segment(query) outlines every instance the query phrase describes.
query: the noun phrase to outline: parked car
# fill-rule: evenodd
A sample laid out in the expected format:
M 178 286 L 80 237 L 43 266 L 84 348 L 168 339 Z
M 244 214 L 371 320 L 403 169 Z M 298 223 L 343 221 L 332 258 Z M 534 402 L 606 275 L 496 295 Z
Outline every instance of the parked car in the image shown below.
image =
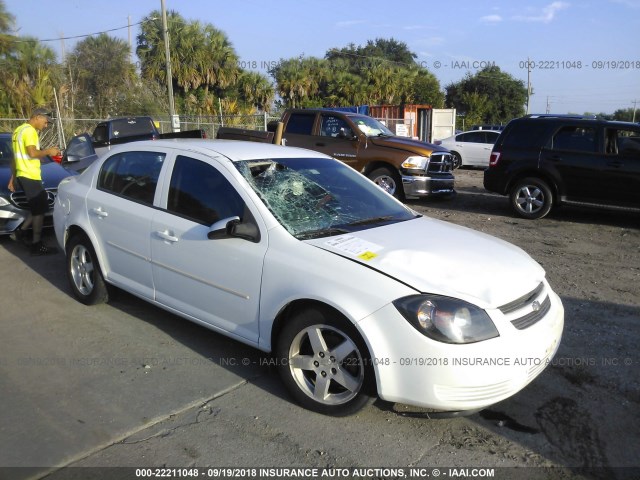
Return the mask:
M 488 167 L 490 154 L 494 144 L 499 136 L 500 131 L 490 130 L 472 130 L 474 131 L 463 132 L 436 142 L 438 144 L 450 150 L 454 157 L 454 169 L 463 166 Z
M 28 202 L 23 191 L 9 192 L 8 185 L 11 174 L 11 164 L 13 157 L 11 133 L 0 133 L 0 235 L 9 235 L 22 224 L 29 214 Z M 64 178 L 74 174 L 48 158 L 42 162 L 42 177 L 44 186 L 48 196 L 49 205 L 53 207 L 59 182 Z M 52 209 L 45 217 L 45 226 L 49 228 L 52 224 Z
M 356 412 L 374 394 L 386 400 L 443 410 L 467 411 L 493 404 L 518 392 L 543 370 L 559 347 L 564 319 L 562 303 L 546 281 L 544 270 L 522 250 L 494 237 L 419 215 L 353 169 L 324 154 L 302 149 L 253 142 L 202 140 L 156 141 L 118 146 L 88 167 L 84 173 L 61 183 L 53 217 L 57 241 L 66 253 L 66 270 L 72 292 L 85 305 L 107 301 L 110 286 L 119 287 L 187 319 L 272 354 L 284 384 L 299 404 L 323 414 L 341 415 Z
M 633 211 L 640 211 L 640 125 L 636 124 L 566 116 L 555 117 L 546 115 L 525 117 L 511 121 L 498 138 L 491 154 L 490 165 L 484 174 L 484 185 L 487 190 L 509 196 L 512 208 L 519 216 L 530 219 L 542 218 L 548 214 L 554 206 L 567 204 Z

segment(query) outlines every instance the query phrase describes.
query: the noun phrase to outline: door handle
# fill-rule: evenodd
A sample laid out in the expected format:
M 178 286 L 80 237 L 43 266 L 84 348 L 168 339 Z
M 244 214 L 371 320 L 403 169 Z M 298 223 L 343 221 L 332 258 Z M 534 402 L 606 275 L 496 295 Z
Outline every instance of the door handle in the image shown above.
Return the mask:
M 104 211 L 101 206 L 97 208 L 92 208 L 91 211 L 92 213 L 101 218 L 109 217 L 108 216 L 108 212 Z
M 624 166 L 624 163 L 618 160 L 613 160 L 615 161 L 611 161 L 607 162 L 607 165 L 614 168 L 620 168 Z
M 327 145 L 326 144 L 322 142 L 317 142 L 315 145 L 319 147 L 323 147 Z
M 168 242 L 173 243 L 177 242 L 179 240 L 178 237 L 174 236 L 172 232 L 166 230 L 164 231 L 156 231 L 155 234 L 160 238 Z

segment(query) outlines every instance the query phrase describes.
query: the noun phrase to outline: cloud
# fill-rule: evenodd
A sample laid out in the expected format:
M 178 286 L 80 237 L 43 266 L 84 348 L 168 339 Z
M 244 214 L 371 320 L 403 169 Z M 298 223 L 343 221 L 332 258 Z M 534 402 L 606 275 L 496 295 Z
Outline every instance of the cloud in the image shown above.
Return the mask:
M 523 15 L 515 16 L 514 19 L 519 21 L 549 23 L 555 19 L 557 12 L 564 9 L 568 8 L 570 4 L 566 2 L 556 1 L 543 8 L 540 12 L 536 12 L 530 15 Z
M 502 21 L 503 19 L 500 15 L 494 14 L 493 15 L 489 15 L 481 17 L 480 21 L 484 23 L 498 23 Z
M 341 21 L 336 23 L 336 27 L 341 28 L 345 28 L 350 27 L 356 25 L 363 24 L 367 22 L 366 20 L 347 20 L 345 21 Z

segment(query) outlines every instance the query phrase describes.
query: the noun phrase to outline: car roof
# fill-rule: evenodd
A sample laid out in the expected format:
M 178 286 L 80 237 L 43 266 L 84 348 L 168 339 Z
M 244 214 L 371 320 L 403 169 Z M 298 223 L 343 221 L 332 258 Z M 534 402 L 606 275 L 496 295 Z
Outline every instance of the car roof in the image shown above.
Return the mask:
M 273 158 L 296 158 L 300 157 L 307 158 L 332 158 L 321 153 L 305 149 L 257 142 L 234 140 L 204 139 L 178 139 L 165 139 L 134 142 L 120 145 L 111 149 L 107 155 L 139 149 L 141 147 L 179 149 L 195 152 L 210 156 L 217 156 L 221 155 L 233 161 Z
M 532 122 L 546 124 L 568 124 L 577 125 L 581 124 L 590 125 L 597 125 L 626 128 L 631 127 L 640 127 L 638 123 L 629 122 L 614 120 L 607 120 L 600 118 L 587 118 L 576 116 L 564 115 L 566 116 L 552 116 L 530 116 L 520 117 L 511 121 L 515 123 L 528 123 Z
M 457 136 L 457 135 L 470 133 L 485 132 L 496 133 L 500 134 L 502 132 L 501 130 L 483 129 L 478 129 L 476 130 L 469 130 L 462 132 L 457 133 L 454 135 L 452 136 Z

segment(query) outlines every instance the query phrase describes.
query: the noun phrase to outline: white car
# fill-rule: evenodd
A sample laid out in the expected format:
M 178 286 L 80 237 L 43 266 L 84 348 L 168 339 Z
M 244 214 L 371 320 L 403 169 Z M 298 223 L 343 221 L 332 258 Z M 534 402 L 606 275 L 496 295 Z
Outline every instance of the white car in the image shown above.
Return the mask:
M 559 346 L 564 320 L 563 304 L 547 283 L 544 270 L 521 249 L 493 237 L 421 215 L 403 205 L 355 170 L 323 154 L 296 148 L 249 142 L 210 140 L 158 140 L 121 145 L 93 163 L 84 173 L 61 182 L 53 215 L 57 240 L 66 252 L 68 276 L 73 293 L 82 303 L 93 304 L 108 300 L 108 285 L 116 286 L 187 319 L 272 354 L 286 387 L 298 402 L 309 409 L 334 416 L 354 413 L 376 394 L 384 400 L 447 411 L 476 410 L 509 397 L 531 382 L 547 365 Z
M 473 131 L 463 132 L 436 142 L 437 144 L 449 149 L 455 158 L 454 163 L 454 169 L 463 166 L 485 167 L 489 167 L 489 160 L 492 149 L 498 137 L 501 132 L 493 130 L 471 130 Z

